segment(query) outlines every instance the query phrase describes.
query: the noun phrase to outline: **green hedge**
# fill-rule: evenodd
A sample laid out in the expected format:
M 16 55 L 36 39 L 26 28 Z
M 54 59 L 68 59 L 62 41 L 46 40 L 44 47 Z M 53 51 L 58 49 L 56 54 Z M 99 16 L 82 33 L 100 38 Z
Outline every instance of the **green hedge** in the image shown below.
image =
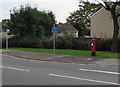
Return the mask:
M 110 51 L 111 49 L 112 40 L 110 39 L 100 39 L 102 40 L 97 40 L 97 50 L 100 51 Z
M 10 39 L 9 40 L 9 47 L 17 47 L 32 48 L 39 48 L 52 49 L 53 47 L 53 40 L 51 36 L 51 38 L 43 37 L 42 38 L 36 37 L 38 38 L 34 37 L 29 36 L 29 37 L 20 38 L 16 37 L 14 37 Z M 56 39 L 56 49 L 72 49 L 87 50 L 91 50 L 91 41 L 90 39 L 87 43 L 86 40 L 87 39 L 77 39 L 71 36 L 57 36 Z M 99 39 L 101 40 L 97 40 L 97 51 L 110 51 L 111 49 L 111 47 L 112 39 Z M 120 53 L 120 40 L 119 38 L 118 45 L 119 46 L 118 49 Z M 3 40 L 2 45 L 4 48 L 5 46 L 5 40 Z
M 112 39 L 99 39 L 101 40 L 97 40 L 97 50 L 100 51 L 111 51 Z M 118 41 L 118 50 L 120 53 L 120 38 Z
M 50 38 L 44 37 L 40 38 L 36 37 L 38 38 L 34 37 L 30 37 L 31 36 L 27 37 L 21 38 L 16 37 L 10 38 L 9 41 L 9 47 L 16 47 L 31 48 L 44 48 L 49 49 L 53 48 L 53 41 L 52 37 Z M 77 49 L 86 50 L 90 50 L 89 44 L 87 43 L 83 43 L 83 41 L 79 40 L 76 39 L 71 36 L 64 36 L 66 37 L 62 36 L 58 36 L 57 38 L 56 36 L 56 49 Z M 5 46 L 5 41 L 1 44 L 3 44 L 3 49 Z

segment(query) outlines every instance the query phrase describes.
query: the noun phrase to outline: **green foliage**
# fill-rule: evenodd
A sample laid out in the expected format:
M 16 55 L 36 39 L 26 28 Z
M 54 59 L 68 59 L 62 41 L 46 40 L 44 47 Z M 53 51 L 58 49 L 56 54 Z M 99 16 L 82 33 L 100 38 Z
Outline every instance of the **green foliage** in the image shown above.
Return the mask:
M 32 48 L 39 48 L 48 49 L 52 49 L 53 47 L 53 40 L 54 39 L 45 37 L 39 38 L 35 38 L 31 36 L 27 37 L 21 38 L 14 37 L 10 39 L 9 40 L 9 47 L 17 47 Z M 64 37 L 66 36 L 60 36 L 56 37 L 56 49 L 71 49 L 86 50 L 91 50 L 91 39 L 80 38 L 82 39 L 72 37 L 70 36 Z M 101 40 L 97 40 L 97 51 L 110 51 L 111 47 L 112 39 L 99 39 Z M 5 47 L 5 38 L 3 41 L 3 47 Z M 118 48 L 118 49 L 120 53 L 120 45 Z M 118 43 L 119 45 L 120 43 L 120 39 Z
M 56 49 L 73 49 L 86 50 L 90 50 L 90 42 L 87 42 L 87 43 L 81 39 L 74 38 L 73 36 L 58 36 L 56 39 Z
M 9 46 L 12 47 L 22 47 L 31 48 L 35 48 L 39 46 L 39 39 L 31 36 L 27 36 L 22 38 L 16 37 L 10 38 L 9 41 Z
M 39 38 L 38 38 L 30 36 L 27 36 L 22 38 L 16 37 L 10 38 L 9 41 L 9 47 L 18 47 L 33 48 L 45 48 L 49 49 L 47 48 L 52 49 L 53 47 L 53 40 L 54 39 L 45 37 Z M 89 43 L 82 43 L 84 42 L 83 40 L 79 40 L 71 36 L 60 36 L 56 37 L 56 49 L 77 49 L 86 50 L 90 50 Z
M 111 51 L 112 39 L 99 39 L 101 40 L 97 40 L 97 50 L 100 51 Z M 118 50 L 120 53 L 120 46 L 118 45 Z M 120 40 L 119 38 L 118 43 L 119 44 L 120 44 Z
M 55 18 L 53 13 L 52 12 L 48 12 L 48 13 L 44 11 L 38 11 L 37 8 L 33 8 L 29 5 L 24 6 L 22 5 L 21 4 L 20 9 L 17 9 L 15 8 L 11 11 L 10 16 L 10 21 L 8 25 L 8 26 L 11 31 L 11 33 L 18 37 L 23 38 L 21 37 L 31 36 L 35 37 L 50 36 L 51 34 L 51 28 L 53 25 L 54 22 L 55 24 Z
M 110 51 L 111 47 L 112 40 L 110 39 L 100 39 L 102 40 L 98 40 L 97 43 L 97 50 L 100 51 Z
M 66 19 L 68 24 L 70 23 L 71 24 L 79 31 L 79 36 L 86 35 L 86 34 L 89 35 L 90 21 L 90 16 L 92 15 L 99 10 L 102 6 L 101 5 L 88 2 L 80 2 L 79 9 L 80 10 L 75 11 L 72 13 L 70 13 L 70 16 Z
M 46 48 L 44 49 L 50 48 L 49 45 L 49 39 L 45 37 L 42 37 L 39 41 L 39 48 Z
M 87 28 L 83 30 L 82 33 L 84 35 L 90 36 L 90 29 L 87 29 Z
M 73 45 L 73 41 L 72 43 L 73 37 L 71 36 L 65 36 L 67 37 L 63 36 L 60 36 L 56 38 L 56 48 L 59 49 L 72 49 Z

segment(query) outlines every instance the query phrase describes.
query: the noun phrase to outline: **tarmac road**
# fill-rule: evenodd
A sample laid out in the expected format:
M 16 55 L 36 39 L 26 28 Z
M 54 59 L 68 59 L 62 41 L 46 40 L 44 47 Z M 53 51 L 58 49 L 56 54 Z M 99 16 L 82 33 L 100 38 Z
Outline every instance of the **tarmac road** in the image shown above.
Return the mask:
M 77 64 L 71 64 L 59 63 L 51 62 L 47 61 L 47 62 L 40 61 L 36 61 L 24 59 L 15 58 L 6 56 L 2 56 L 2 66 L 0 66 L 1 69 L 2 67 L 2 84 L 5 85 L 120 85 L 118 82 L 118 75 L 120 75 L 120 73 L 118 73 L 118 66 L 101 66 L 95 65 Z

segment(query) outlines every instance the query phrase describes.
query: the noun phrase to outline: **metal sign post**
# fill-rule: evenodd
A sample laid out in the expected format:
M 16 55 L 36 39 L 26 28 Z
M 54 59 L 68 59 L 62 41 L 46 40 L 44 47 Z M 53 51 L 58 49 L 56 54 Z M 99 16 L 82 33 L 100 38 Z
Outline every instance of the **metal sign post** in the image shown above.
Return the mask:
M 6 50 L 8 50 L 8 33 L 10 33 L 10 30 L 8 28 L 6 31 Z
M 53 36 L 53 53 L 55 53 L 55 35 L 56 33 L 54 31 Z
M 6 50 L 8 50 L 8 38 L 6 36 Z
M 52 26 L 53 39 L 53 53 L 55 53 L 55 43 L 56 33 L 58 32 L 58 28 L 56 26 L 55 28 L 55 24 L 53 28 Z

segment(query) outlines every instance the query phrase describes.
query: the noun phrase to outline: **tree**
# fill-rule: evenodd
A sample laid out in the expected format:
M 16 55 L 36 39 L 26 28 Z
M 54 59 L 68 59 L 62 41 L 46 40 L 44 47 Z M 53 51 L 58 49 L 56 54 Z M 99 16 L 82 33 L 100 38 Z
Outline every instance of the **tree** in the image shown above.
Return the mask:
M 73 25 L 79 32 L 79 36 L 80 36 L 84 33 L 86 33 L 86 31 L 89 32 L 90 26 L 90 16 L 92 15 L 99 10 L 102 6 L 100 4 L 96 4 L 88 2 L 83 2 L 83 1 L 79 3 L 79 10 L 75 11 L 72 13 L 70 13 L 70 16 L 66 19 L 67 21 L 67 23 L 69 23 Z
M 100 0 L 103 2 L 101 2 L 97 0 L 97 2 L 99 2 L 105 9 L 111 13 L 112 18 L 114 27 L 113 36 L 111 48 L 111 52 L 116 53 L 118 53 L 118 40 L 119 28 L 118 21 L 118 17 L 120 17 L 120 0 L 117 0 L 113 2 L 110 0 L 105 0 L 107 1 L 103 0 Z
M 84 20 L 82 16 L 82 15 L 78 9 L 77 11 L 76 11 L 72 13 L 70 13 L 71 17 L 70 15 L 66 20 L 67 20 L 67 24 L 72 24 L 79 32 L 79 36 L 80 36 L 84 35 L 82 34 L 82 30 L 85 29 L 85 23 L 83 22 Z
M 50 27 L 53 27 L 54 24 L 56 24 L 55 16 L 53 12 L 51 11 L 49 12 L 48 13 L 49 18 L 50 17 L 52 21 L 51 22 L 52 26 L 51 24 Z M 49 36 L 52 34 L 51 29 L 47 29 L 46 31 L 46 35 L 50 35 Z M 47 30 L 48 30 L 48 31 L 47 32 Z
M 48 13 L 44 11 L 38 11 L 36 7 L 34 8 L 33 8 L 29 5 L 24 6 L 22 5 L 21 4 L 20 9 L 13 8 L 15 9 L 11 10 L 10 15 L 10 19 L 9 26 L 8 26 L 12 33 L 13 34 L 16 36 L 21 37 L 21 38 L 27 36 L 39 37 L 46 36 L 50 36 L 51 34 L 51 28 L 53 24 L 54 22 L 55 24 L 55 18 L 53 13 L 52 12 L 48 12 Z

